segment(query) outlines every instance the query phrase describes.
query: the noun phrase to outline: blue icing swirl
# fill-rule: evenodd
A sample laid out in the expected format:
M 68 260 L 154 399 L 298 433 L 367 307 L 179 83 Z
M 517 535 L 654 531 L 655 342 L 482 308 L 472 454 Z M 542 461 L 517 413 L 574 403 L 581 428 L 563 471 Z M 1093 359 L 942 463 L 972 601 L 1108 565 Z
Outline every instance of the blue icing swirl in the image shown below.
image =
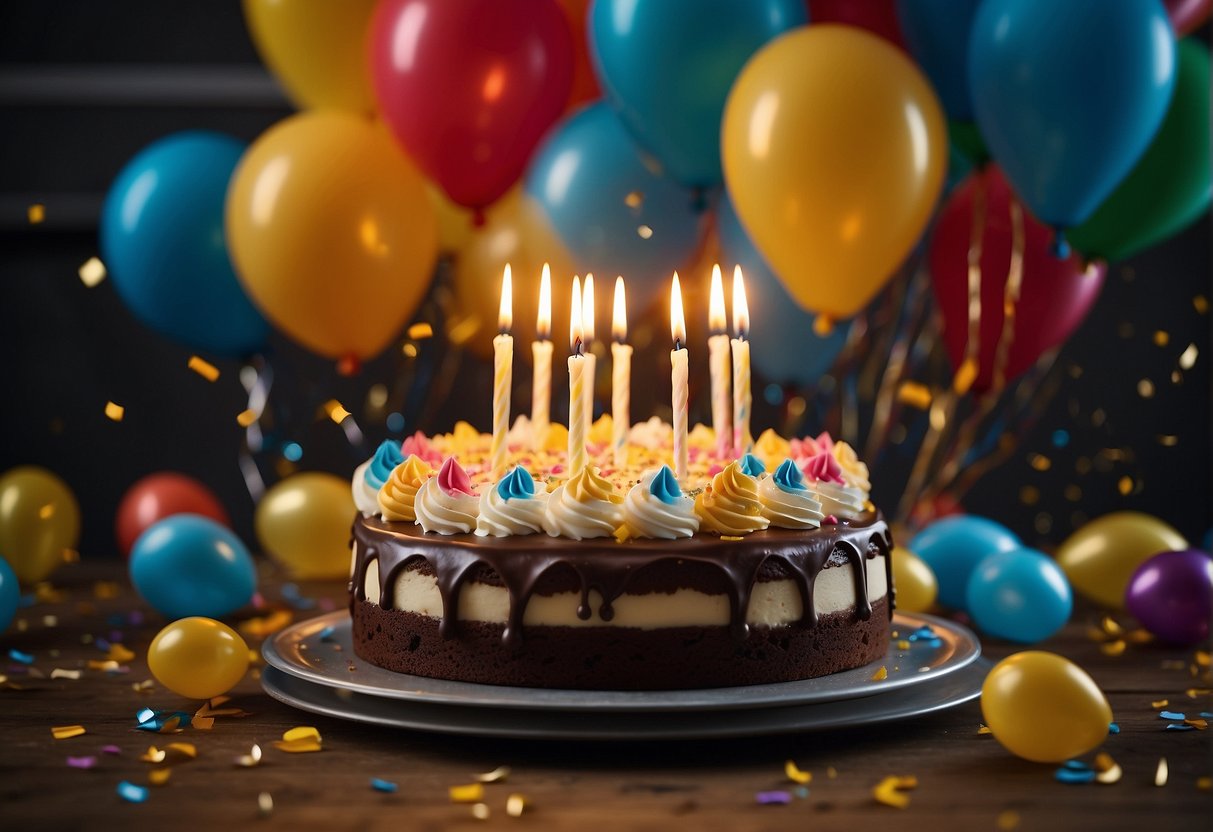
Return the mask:
M 766 472 L 764 464 L 756 457 L 750 453 L 746 453 L 739 463 L 739 467 L 742 473 L 755 478 Z
M 785 459 L 778 467 L 774 473 L 772 478 L 777 487 L 786 492 L 803 491 L 807 490 L 801 470 L 792 459 Z
M 368 485 L 377 490 L 389 479 L 394 469 L 404 461 L 399 442 L 386 439 L 378 448 L 370 464 L 365 471 L 364 479 Z
M 524 499 L 531 499 L 535 493 L 535 485 L 532 477 L 526 469 L 520 466 L 516 466 L 498 483 L 497 488 L 499 494 L 507 503 L 511 498 Z
M 684 496 L 671 469 L 666 465 L 662 465 L 650 482 L 649 490 L 652 495 L 665 504 L 671 505 Z

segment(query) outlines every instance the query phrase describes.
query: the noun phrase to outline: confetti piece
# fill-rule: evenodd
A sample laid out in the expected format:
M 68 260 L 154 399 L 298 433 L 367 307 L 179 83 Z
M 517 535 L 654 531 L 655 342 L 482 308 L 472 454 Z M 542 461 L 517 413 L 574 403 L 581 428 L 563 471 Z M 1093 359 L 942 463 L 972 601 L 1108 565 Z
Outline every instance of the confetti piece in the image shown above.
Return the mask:
M 119 643 L 110 644 L 107 656 L 107 660 L 113 661 L 120 664 L 132 661 L 136 658 L 136 654 Z
M 1069 760 L 1055 771 L 1054 778 L 1059 782 L 1067 784 L 1085 784 L 1094 782 L 1096 775 L 1095 770 L 1079 760 Z
M 241 427 L 248 428 L 258 420 L 258 414 L 254 411 L 250 409 L 246 409 L 237 415 L 236 420 Z
M 1159 717 L 1166 720 L 1183 721 L 1186 717 L 1184 713 L 1164 710 L 1159 713 Z
M 720 539 L 723 541 L 740 541 L 744 538 L 740 536 L 728 535 L 720 535 Z
M 906 650 L 910 649 L 910 642 L 906 639 L 899 639 L 896 643 L 897 648 L 901 650 Z
M 318 752 L 322 750 L 322 746 L 319 741 L 312 739 L 299 739 L 287 741 L 274 741 L 275 747 L 282 751 L 289 753 L 307 753 Z
M 1158 762 L 1154 778 L 1154 785 L 1157 787 L 1163 787 L 1167 784 L 1168 778 L 1168 765 L 1165 757 L 1161 757 Z
M 491 811 L 488 805 L 482 802 L 473 805 L 471 811 L 473 817 L 478 820 L 486 820 L 490 817 Z
M 106 745 L 102 747 L 101 751 L 105 754 L 116 756 L 121 754 L 121 749 L 118 745 Z
M 1122 769 L 1113 759 L 1110 755 L 1102 752 L 1096 755 L 1094 763 L 1094 767 L 1096 771 L 1096 781 L 1102 784 L 1113 784 L 1120 781 L 1122 774 Z
M 992 734 L 991 729 L 987 726 L 983 724 L 979 726 L 977 733 L 979 735 L 987 735 Z
M 1169 723 L 1164 728 L 1164 730 L 1171 731 L 1189 731 L 1196 730 L 1195 726 L 1184 723 Z
M 811 772 L 807 772 L 800 769 L 794 761 L 789 759 L 785 763 L 785 775 L 791 782 L 803 785 L 811 782 L 812 776 Z
M 149 708 L 143 708 L 136 715 L 137 724 L 136 728 L 147 731 L 153 731 L 161 733 L 169 733 L 178 732 L 191 725 L 191 717 L 184 712 L 160 712 L 154 711 Z
M 1013 810 L 1005 810 L 1000 812 L 996 820 L 996 825 L 1000 832 L 1010 832 L 1018 827 L 1020 820 L 1020 815 Z
M 150 783 L 157 786 L 166 784 L 171 776 L 172 770 L 168 768 L 156 769 L 150 772 L 148 778 Z
M 187 365 L 189 369 L 210 382 L 214 382 L 219 378 L 220 372 L 216 367 L 197 355 L 192 355 L 189 360 Z
M 919 410 L 925 410 L 931 405 L 932 395 L 928 387 L 920 383 L 912 381 L 906 381 L 901 384 L 897 392 L 897 398 L 898 402 Z
M 1185 719 L 1184 724 L 1195 728 L 1198 730 L 1206 730 L 1208 726 L 1206 719 Z
M 1114 735 L 1120 733 L 1120 728 L 1117 722 L 1109 722 L 1109 733 Z
M 398 784 L 394 782 L 384 779 L 375 777 L 370 779 L 370 785 L 373 790 L 384 793 L 395 793 L 398 789 Z
M 509 796 L 506 803 L 506 811 L 508 816 L 516 818 L 521 817 L 527 804 L 526 798 L 521 794 L 516 793 Z M 1203 779 L 1208 780 L 1208 778 Z
M 141 803 L 146 801 L 148 797 L 149 791 L 146 787 L 139 786 L 128 781 L 121 781 L 117 787 L 117 793 L 122 799 L 132 803 Z
M 131 686 L 132 690 L 138 693 L 146 693 L 151 692 L 154 688 L 155 684 L 152 679 L 147 679 L 134 683 Z
M 124 407 L 108 400 L 105 406 L 105 416 L 115 422 L 121 422 L 124 417 Z
M 481 783 L 492 783 L 505 781 L 511 773 L 511 768 L 508 766 L 500 766 L 493 770 L 485 773 L 473 775 L 473 779 Z
M 86 729 L 81 725 L 68 725 L 64 726 L 56 726 L 51 728 L 54 739 L 59 740 L 67 739 L 79 736 L 86 733 Z
M 82 674 L 80 670 L 72 670 L 60 668 L 54 668 L 51 673 L 50 678 L 53 679 L 63 678 L 73 680 L 79 680 Z
M 318 742 L 321 742 L 321 737 L 317 729 L 311 726 L 299 726 L 286 731 L 283 735 L 282 740 L 288 742 L 303 739 L 312 739 Z
M 810 792 L 809 788 L 802 786 L 798 786 L 794 791 L 797 798 L 801 799 L 805 799 L 809 796 Z
M 775 790 L 771 791 L 764 791 L 755 793 L 755 800 L 758 805 L 788 805 L 791 801 L 792 797 L 789 792 L 781 790 Z
M 1114 657 L 1122 655 L 1126 651 L 1127 643 L 1122 639 L 1118 639 L 1101 645 L 1100 649 L 1103 654 Z
M 234 759 L 235 765 L 239 767 L 253 767 L 260 764 L 262 757 L 262 751 L 259 745 L 255 743 L 251 747 L 249 754 L 239 756 Z
M 152 763 L 159 763 L 164 761 L 167 755 L 165 750 L 159 749 L 155 746 L 150 746 L 146 752 L 140 758 L 140 760 Z
M 888 675 L 887 667 L 882 665 L 870 678 L 871 681 L 881 681 L 887 679 Z
M 93 288 L 105 280 L 107 273 L 104 263 L 98 258 L 94 256 L 85 261 L 78 269 L 78 276 L 82 283 L 88 288 Z
M 194 744 L 186 742 L 172 742 L 166 748 L 166 750 L 176 752 L 191 759 L 197 758 L 197 750 Z
M 273 812 L 274 806 L 272 795 L 268 792 L 261 792 L 258 796 L 258 810 L 260 815 L 264 817 L 268 816 Z
M 484 787 L 482 783 L 477 782 L 472 784 L 457 786 L 453 786 L 449 788 L 449 796 L 452 803 L 476 803 L 482 801 L 484 796 Z
M 406 332 L 408 338 L 414 340 L 421 340 L 429 338 L 433 336 L 433 329 L 431 324 L 427 322 L 420 322 L 410 326 Z
M 35 659 L 33 655 L 31 654 L 20 651 L 15 648 L 9 650 L 8 656 L 11 660 L 28 666 L 33 664 Z
M 66 759 L 67 766 L 72 768 L 85 770 L 93 768 L 97 762 L 96 756 L 84 756 L 80 757 L 68 756 Z
M 42 223 L 45 218 L 45 206 L 40 203 L 34 203 L 27 207 L 27 216 L 28 222 L 32 225 L 37 225 Z
M 875 786 L 872 791 L 873 797 L 882 804 L 901 809 L 908 807 L 911 798 L 903 792 L 917 787 L 917 779 L 913 776 L 887 776 Z
M 290 625 L 295 617 L 290 610 L 277 610 L 266 616 L 253 618 L 241 622 L 237 627 L 242 634 L 258 638 L 263 638 L 279 631 Z
M 1207 696 L 1213 692 L 1213 689 L 1203 688 L 1188 688 L 1185 692 L 1188 697 L 1194 699 L 1203 696 Z
M 1199 349 L 1195 343 L 1190 343 L 1178 359 L 1178 363 L 1181 369 L 1188 370 L 1194 366 L 1198 357 Z

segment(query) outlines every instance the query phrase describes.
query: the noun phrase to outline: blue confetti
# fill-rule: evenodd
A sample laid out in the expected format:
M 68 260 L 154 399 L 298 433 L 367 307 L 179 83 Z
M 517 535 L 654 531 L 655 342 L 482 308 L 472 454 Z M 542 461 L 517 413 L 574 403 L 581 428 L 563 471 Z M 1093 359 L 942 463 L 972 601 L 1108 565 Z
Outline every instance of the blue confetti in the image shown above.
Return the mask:
M 781 790 L 772 791 L 758 792 L 755 796 L 756 802 L 760 805 L 788 805 L 791 801 L 791 793 Z
M 34 662 L 34 655 L 20 651 L 15 648 L 10 649 L 8 654 L 10 659 L 25 665 L 32 665 Z
M 397 783 L 379 778 L 371 778 L 371 787 L 376 791 L 386 793 L 395 793 L 398 789 Z
M 1092 769 L 1088 764 L 1076 759 L 1067 760 L 1063 765 L 1064 768 L 1075 771 L 1088 771 Z
M 1201 711 L 1200 713 L 1200 717 L 1208 719 L 1213 718 L 1213 712 Z
M 1174 731 L 1187 731 L 1196 730 L 1196 726 L 1182 723 L 1170 723 L 1165 726 L 1163 730 Z
M 325 642 L 331 642 L 333 639 L 333 635 L 335 631 L 333 625 L 329 625 L 320 630 L 319 637 L 320 641 Z
M 134 784 L 124 780 L 119 783 L 117 788 L 117 792 L 120 797 L 125 800 L 132 803 L 141 803 L 147 800 L 149 792 L 148 788 Z
M 1109 734 L 1120 734 L 1120 726 L 1115 722 L 1111 722 L 1109 725 Z
M 173 718 L 179 719 L 175 728 L 186 728 L 191 726 L 192 718 L 188 713 L 180 711 L 154 711 L 149 708 L 143 708 L 136 715 L 137 723 L 136 728 L 140 730 L 160 732 Z
M 1164 710 L 1159 713 L 1159 717 L 1166 720 L 1183 721 L 1187 716 L 1183 713 Z
M 1069 763 L 1064 766 L 1057 769 L 1054 776 L 1057 781 L 1066 784 L 1085 784 L 1094 782 L 1096 775 L 1095 771 L 1084 765 L 1080 768 L 1071 767 Z

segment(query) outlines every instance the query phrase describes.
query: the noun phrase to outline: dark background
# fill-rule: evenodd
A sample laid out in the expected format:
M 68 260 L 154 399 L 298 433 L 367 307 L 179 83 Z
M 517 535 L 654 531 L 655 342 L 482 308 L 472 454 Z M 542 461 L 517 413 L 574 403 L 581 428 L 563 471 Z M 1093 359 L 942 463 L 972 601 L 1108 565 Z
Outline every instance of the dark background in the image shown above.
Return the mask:
M 257 59 L 237 2 L 169 3 L 152 0 L 0 3 L 0 389 L 3 395 L 0 471 L 23 462 L 44 465 L 67 479 L 85 512 L 81 550 L 87 558 L 113 554 L 113 516 L 122 492 L 141 475 L 170 468 L 189 473 L 217 490 L 238 531 L 250 542 L 253 503 L 237 463 L 243 434 L 233 417 L 247 406 L 237 363 L 214 360 L 223 375 L 212 385 L 185 368 L 191 351 L 147 330 L 126 311 L 108 282 L 87 289 L 76 276 L 79 265 L 97 253 L 96 220 L 103 194 L 122 165 L 148 142 L 181 129 L 210 127 L 249 140 L 292 110 Z M 1091 314 L 1061 354 L 1065 383 L 1007 464 L 984 478 L 963 504 L 971 512 L 993 516 L 1040 545 L 1058 544 L 1077 524 L 1111 510 L 1133 508 L 1160 515 L 1197 542 L 1210 526 L 1210 318 L 1195 299 L 1210 297 L 1210 231 L 1207 217 L 1178 238 L 1110 270 L 1107 286 Z M 490 369 L 475 359 L 454 360 L 437 341 L 421 342 L 418 360 L 404 367 L 396 350 L 366 366 L 357 378 L 339 378 L 330 365 L 276 339 L 269 361 L 277 376 L 271 397 L 277 425 L 272 446 L 257 457 L 268 483 L 291 470 L 325 469 L 344 476 L 389 432 L 383 419 L 394 406 L 405 415 L 405 429 L 445 430 L 459 417 L 488 428 Z M 874 465 L 876 500 L 893 507 L 914 445 L 907 440 Z M 640 384 L 652 366 L 666 367 L 655 348 L 638 356 L 635 418 L 654 413 L 669 387 Z M 335 397 L 354 413 L 366 437 L 361 445 L 316 411 L 320 403 Z M 763 380 L 756 379 L 756 427 L 777 426 L 780 414 L 763 400 Z M 374 384 L 399 395 L 387 409 L 364 406 Z M 707 418 L 706 384 L 697 382 L 691 420 Z M 1200 351 L 1194 368 L 1178 372 L 1177 359 L 1191 343 Z M 107 399 L 126 406 L 125 420 L 116 424 L 103 415 Z M 33 202 L 46 205 L 46 222 L 31 227 L 26 211 Z M 295 466 L 282 459 L 281 446 L 295 441 L 303 453 Z M 434 377 L 450 386 L 445 403 L 430 394 Z M 817 429 L 811 405 L 805 429 Z M 487 291 L 496 291 L 496 275 L 486 277 Z M 1143 378 L 1153 384 L 1152 395 L 1143 396 Z M 921 424 L 907 424 L 911 439 Z

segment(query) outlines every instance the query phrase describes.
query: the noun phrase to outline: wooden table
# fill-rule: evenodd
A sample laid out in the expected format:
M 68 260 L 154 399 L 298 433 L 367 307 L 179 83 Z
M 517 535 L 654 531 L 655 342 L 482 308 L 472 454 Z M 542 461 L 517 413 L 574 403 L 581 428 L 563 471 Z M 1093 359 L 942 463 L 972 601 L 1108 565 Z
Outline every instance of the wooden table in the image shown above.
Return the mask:
M 557 829 L 865 829 L 1064 830 L 1210 829 L 1211 795 L 1196 783 L 1210 772 L 1210 731 L 1166 732 L 1152 700 L 1169 699 L 1172 711 L 1211 711 L 1208 697 L 1190 699 L 1192 650 L 1133 644 L 1120 656 L 1105 656 L 1086 631 L 1099 615 L 1086 610 L 1059 636 L 1043 645 L 1085 666 L 1108 695 L 1121 730 L 1103 746 L 1123 768 L 1123 779 L 1114 785 L 1064 785 L 1054 780 L 1055 766 L 1028 763 L 1005 752 L 991 736 L 978 733 L 982 713 L 976 702 L 934 716 L 877 727 L 739 741 L 610 745 L 479 740 L 377 728 L 303 713 L 278 703 L 261 691 L 254 671 L 236 688 L 233 704 L 253 713 L 243 718 L 219 717 L 209 732 L 192 728 L 171 736 L 135 729 L 139 709 L 195 711 L 199 706 L 158 687 L 139 693 L 131 685 L 149 678 L 144 652 L 163 621 L 133 596 L 121 564 L 66 565 L 53 579 L 61 598 L 46 598 L 18 612 L 18 620 L 0 638 L 7 683 L 0 688 L 0 828 L 7 830 L 85 828 L 284 828 L 417 830 L 484 827 L 469 805 L 452 804 L 447 789 L 472 781 L 471 774 L 509 765 L 509 780 L 485 786 L 490 825 Z M 140 804 L 124 802 L 115 791 L 120 781 L 146 785 L 153 765 L 139 758 L 150 747 L 175 741 L 194 743 L 198 758 L 171 762 L 171 778 Z M 126 674 L 89 669 L 86 662 L 105 656 L 90 639 L 109 638 L 115 629 L 135 655 Z M 788 758 L 813 775 L 806 798 L 794 795 L 789 805 L 757 806 L 756 792 L 795 788 L 783 775 Z M 919 782 L 903 811 L 876 802 L 872 787 L 887 775 L 914 775 Z M 298 724 L 316 726 L 324 738 L 320 753 L 286 754 L 271 744 Z M 335 583 L 301 585 L 301 594 L 329 607 L 344 605 L 344 588 Z M 272 607 L 283 605 L 283 581 L 263 564 L 262 595 Z M 265 750 L 261 765 L 247 769 L 233 764 L 256 741 Z M 71 739 L 53 740 L 51 727 L 81 723 L 88 733 Z M 520 818 L 509 817 L 504 809 L 511 794 L 524 794 L 528 805 Z M 6 656 L 11 648 L 31 654 L 40 678 Z M 67 766 L 67 756 L 96 756 L 97 766 L 85 771 Z M 1168 759 L 1169 779 L 1164 788 L 1153 785 L 1160 757 Z M 376 776 L 399 784 L 396 794 L 372 790 Z M 991 643 L 984 648 L 995 659 L 1015 651 L 1010 645 Z M 55 668 L 83 671 L 79 679 L 50 678 Z M 272 796 L 272 813 L 259 812 L 260 794 Z M 143 623 L 129 624 L 132 610 L 144 613 Z M 101 752 L 106 744 L 120 747 L 118 756 Z M 316 613 L 295 610 L 297 620 Z

